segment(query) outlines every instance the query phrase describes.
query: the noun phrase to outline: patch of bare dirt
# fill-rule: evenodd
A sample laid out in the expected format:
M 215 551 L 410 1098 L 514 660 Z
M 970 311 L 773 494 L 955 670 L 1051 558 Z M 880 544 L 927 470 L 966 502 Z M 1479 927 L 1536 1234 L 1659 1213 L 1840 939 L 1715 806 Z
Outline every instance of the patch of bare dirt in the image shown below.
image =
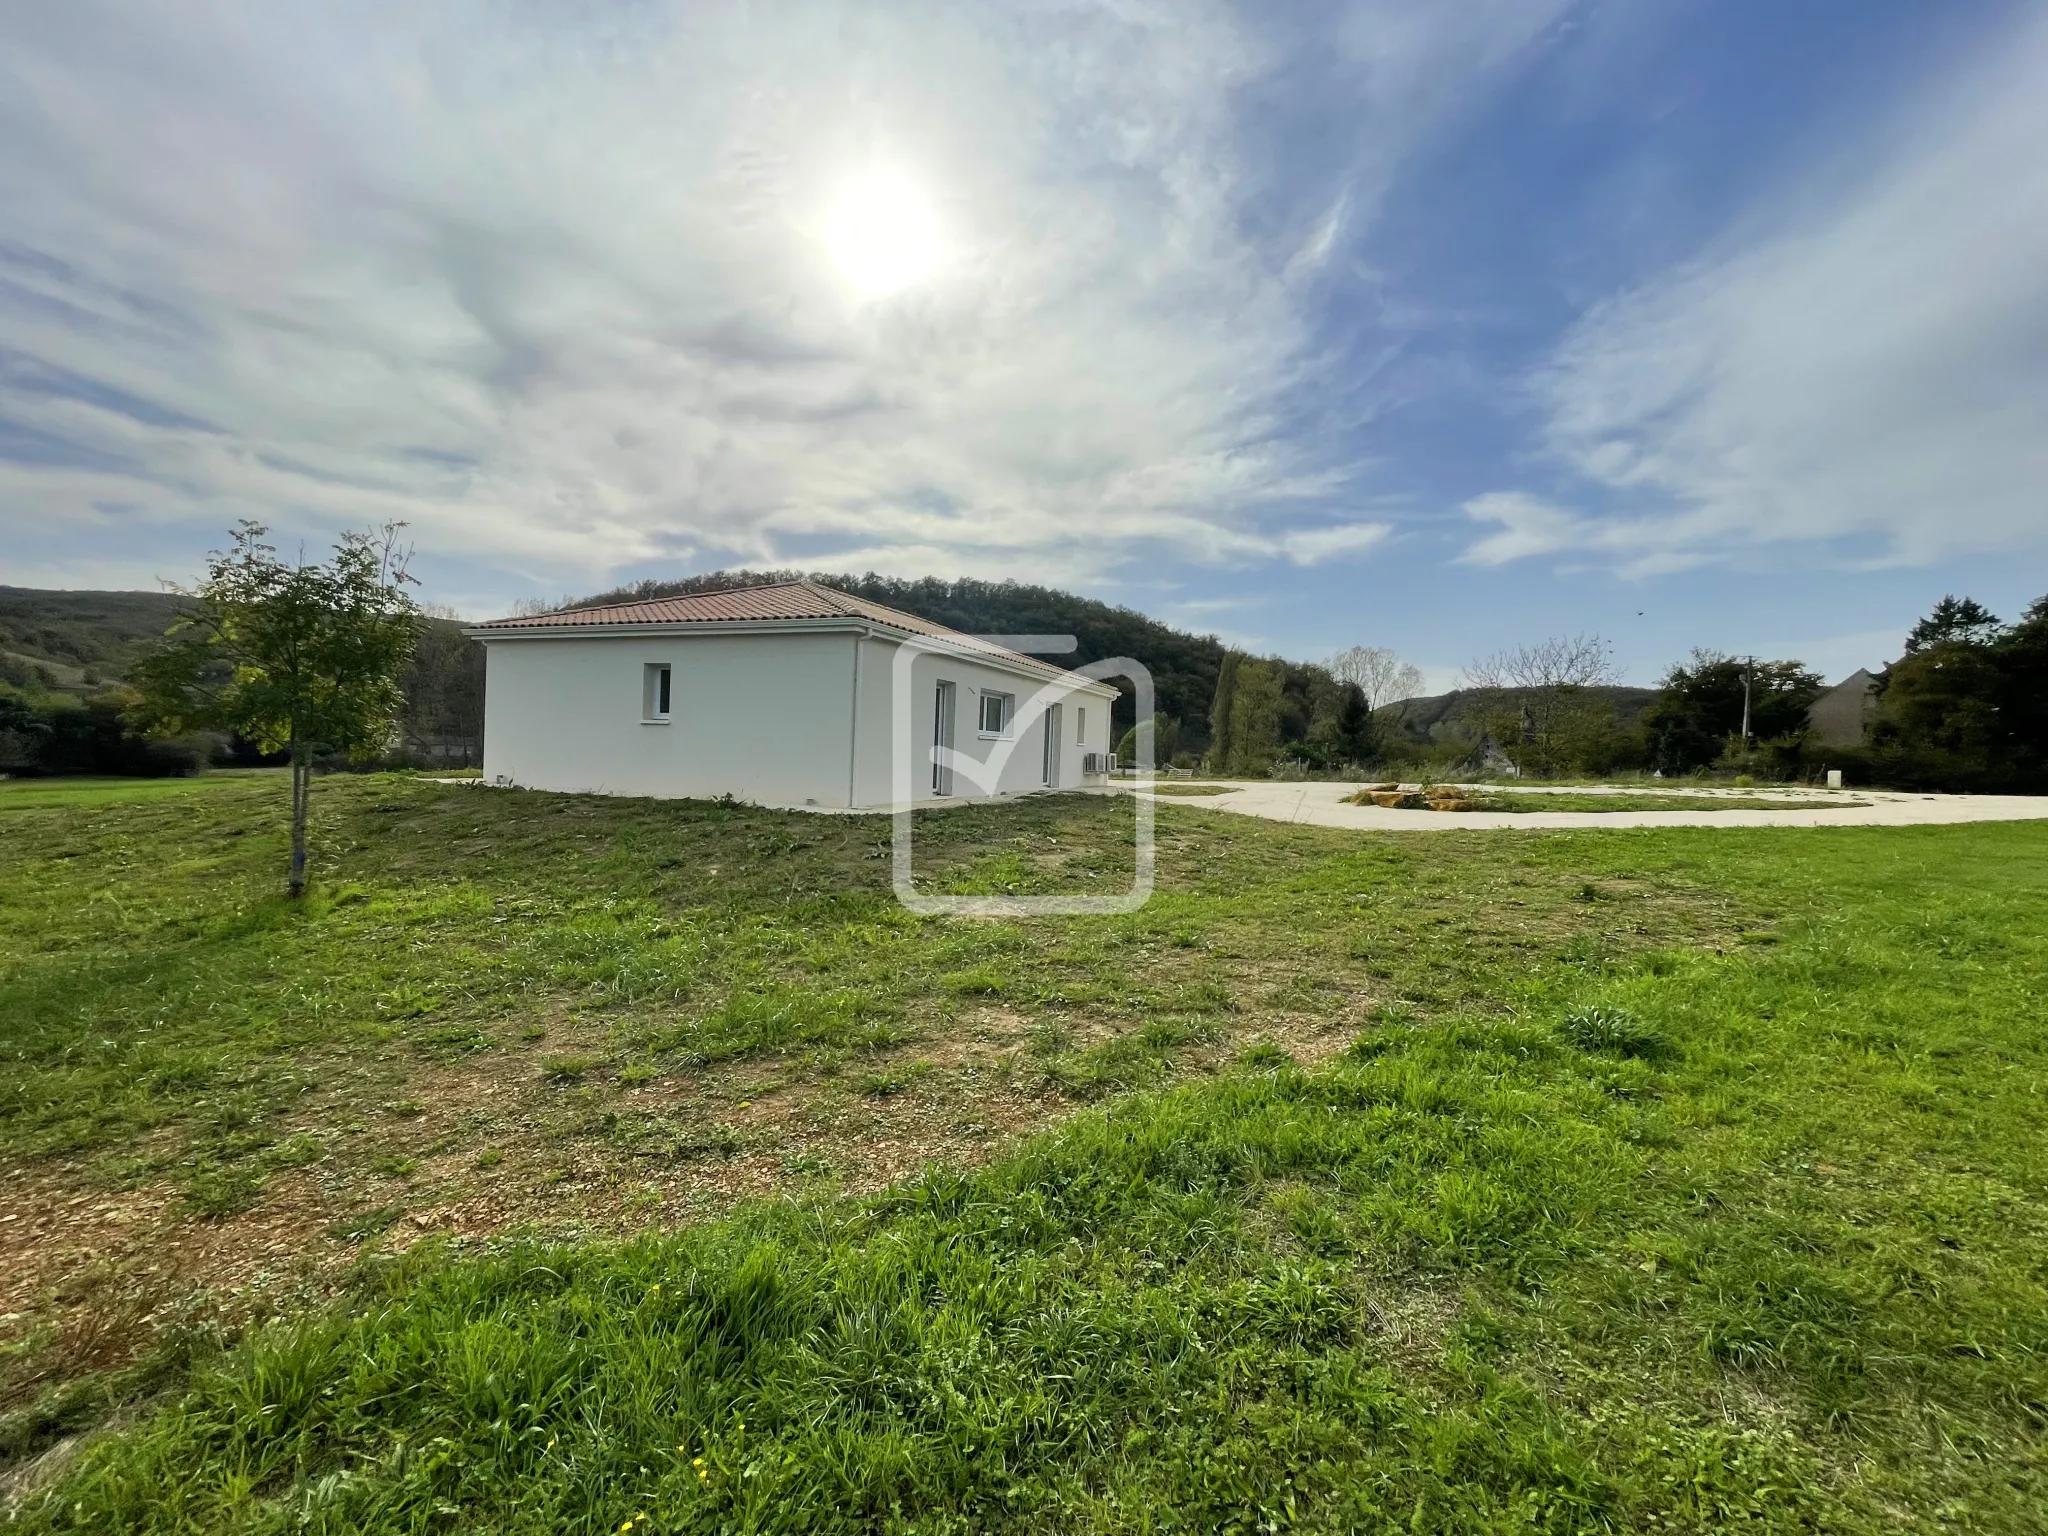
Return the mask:
M 112 1192 L 87 1169 L 42 1163 L 8 1170 L 0 1189 L 0 1342 L 23 1345 L 13 1378 L 0 1377 L 0 1408 L 60 1381 L 136 1358 L 169 1321 L 230 1333 L 253 1318 L 318 1303 L 368 1247 L 401 1249 L 432 1234 L 478 1240 L 516 1231 L 616 1237 L 717 1216 L 745 1200 L 794 1192 L 869 1194 L 934 1163 L 968 1168 L 1078 1108 L 1044 1073 L 1044 1050 L 1081 1051 L 1141 1026 L 1138 1021 L 1069 1014 L 1045 1020 L 993 1003 L 968 1010 L 930 1037 L 854 1061 L 755 1060 L 620 1082 L 604 1023 L 570 1016 L 503 1030 L 493 1046 L 446 1062 L 388 1062 L 372 1069 L 336 1065 L 276 1129 L 278 1142 L 317 1143 L 317 1161 L 270 1171 L 246 1209 L 209 1216 L 168 1176 Z M 1183 1054 L 1174 1066 L 1181 1075 L 1212 1070 L 1248 1039 L 1265 1037 L 1304 1065 L 1328 1059 L 1355 1037 L 1361 1021 L 1349 1005 L 1327 1015 L 1260 1012 L 1234 1017 L 1212 1046 Z

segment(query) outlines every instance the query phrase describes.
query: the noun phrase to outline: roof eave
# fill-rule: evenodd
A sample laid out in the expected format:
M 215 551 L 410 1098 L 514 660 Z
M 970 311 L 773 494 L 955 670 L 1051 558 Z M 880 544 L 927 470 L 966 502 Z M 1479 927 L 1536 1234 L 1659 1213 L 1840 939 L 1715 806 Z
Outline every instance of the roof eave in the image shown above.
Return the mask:
M 984 650 L 974 645 L 891 625 L 878 620 L 850 615 L 797 619 L 731 619 L 676 621 L 641 621 L 570 625 L 473 626 L 461 631 L 465 636 L 487 644 L 499 640 L 653 637 L 684 637 L 706 633 L 821 632 L 858 632 L 920 645 L 1007 672 L 1049 679 L 1078 676 L 1068 669 Z M 1119 692 L 1114 686 L 1096 679 L 1080 679 L 1076 689 L 1114 698 Z

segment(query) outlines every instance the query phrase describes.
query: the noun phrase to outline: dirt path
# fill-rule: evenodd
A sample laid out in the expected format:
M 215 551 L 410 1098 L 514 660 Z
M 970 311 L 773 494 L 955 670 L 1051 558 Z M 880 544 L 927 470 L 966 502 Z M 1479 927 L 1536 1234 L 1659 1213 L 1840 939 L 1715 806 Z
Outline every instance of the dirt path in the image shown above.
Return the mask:
M 1840 808 L 1779 810 L 1721 809 L 1600 812 L 1484 812 L 1442 813 L 1342 804 L 1358 786 L 1343 782 L 1229 784 L 1228 793 L 1196 796 L 1158 795 L 1156 799 L 1286 822 L 1367 830 L 1452 830 L 1736 826 L 1914 825 L 2048 819 L 2048 797 L 1922 794 L 1859 790 L 1688 789 L 1657 787 L 1513 786 L 1515 794 L 1620 795 L 1688 795 L 1709 803 L 1716 798 L 1781 799 L 1807 804 L 1820 799 L 1841 798 Z

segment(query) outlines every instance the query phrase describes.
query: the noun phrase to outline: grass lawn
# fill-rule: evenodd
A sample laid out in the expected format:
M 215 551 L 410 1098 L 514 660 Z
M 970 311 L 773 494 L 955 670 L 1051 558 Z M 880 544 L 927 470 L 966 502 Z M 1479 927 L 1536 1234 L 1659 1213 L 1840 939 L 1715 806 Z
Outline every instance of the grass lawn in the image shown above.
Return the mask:
M 1846 797 L 1808 798 L 1658 793 L 1573 794 L 1565 792 L 1519 794 L 1489 789 L 1472 796 L 1474 809 L 1516 813 L 1557 812 L 1701 811 L 1762 810 L 1804 811 L 1864 807 L 1871 802 Z
M 276 775 L 276 771 L 255 770 L 209 774 L 191 777 L 133 778 L 0 779 L 0 813 L 31 809 L 80 808 L 119 804 L 124 805 L 212 790 Z
M 281 900 L 283 786 L 242 780 L 202 795 L 23 809 L 0 840 L 0 1313 L 0 1439 L 29 1530 L 808 1530 L 2039 1531 L 2048 1485 L 2048 1235 L 2041 1000 L 2048 963 L 2048 827 L 1681 829 L 1367 836 L 1160 808 L 1159 898 L 1133 917 L 1011 923 L 913 918 L 887 899 L 887 822 L 364 779 L 323 780 L 315 793 L 317 897 L 295 912 Z M 960 891 L 1109 888 L 1130 862 L 1127 803 L 1071 796 L 920 818 L 925 878 Z

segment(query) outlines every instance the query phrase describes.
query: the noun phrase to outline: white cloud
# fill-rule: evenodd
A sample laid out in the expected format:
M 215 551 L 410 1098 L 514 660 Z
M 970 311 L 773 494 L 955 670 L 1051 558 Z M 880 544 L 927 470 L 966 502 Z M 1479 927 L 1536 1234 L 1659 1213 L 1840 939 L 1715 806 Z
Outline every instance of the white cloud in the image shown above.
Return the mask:
M 1289 532 L 1280 539 L 1280 546 L 1288 558 L 1298 565 L 1310 565 L 1335 557 L 1361 554 L 1383 542 L 1393 531 L 1388 523 L 1352 523 Z
M 1700 564 L 1706 557 L 1672 536 L 1683 526 L 1667 518 L 1602 519 L 1559 506 L 1523 492 L 1492 492 L 1467 500 L 1460 509 L 1477 521 L 1497 524 L 1497 530 L 1469 546 L 1459 557 L 1460 563 L 1495 567 L 1530 557 L 1566 550 L 1591 550 L 1608 557 L 1627 577 L 1666 574 Z
M 1522 492 L 1493 492 L 1466 501 L 1462 509 L 1475 520 L 1499 525 L 1497 530 L 1468 547 L 1460 559 L 1465 563 L 1494 566 L 1571 547 L 1597 530 L 1593 521 Z
M 0 69 L 0 359 L 0 518 L 78 541 L 260 517 L 293 534 L 402 517 L 423 548 L 563 588 L 651 559 L 1083 573 L 1150 547 L 1201 560 L 1310 559 L 1366 548 L 1376 525 L 1312 529 L 1357 466 L 1281 431 L 1281 401 L 1319 366 L 1289 262 L 1349 236 L 1416 138 L 1543 25 L 1558 4 L 1358 5 L 1347 23 L 1346 121 L 1362 145 L 1348 185 L 1294 188 L 1306 216 L 1291 232 L 1252 234 L 1246 199 L 1276 195 L 1244 167 L 1237 101 L 1306 43 L 1205 0 L 982 7 L 703 3 L 608 8 L 194 3 L 172 11 L 75 3 L 11 8 Z M 929 198 L 928 279 L 870 302 L 850 288 L 827 246 L 843 188 L 879 175 Z
M 1518 494 L 1483 497 L 1466 510 L 1502 526 L 1467 554 L 1484 564 L 1569 549 L 1592 550 L 1643 571 L 1748 548 L 1805 543 L 1852 561 L 1920 563 L 1955 554 L 2048 547 L 2048 153 L 2048 7 L 2036 4 L 1990 54 L 1882 131 L 1861 172 L 1809 181 L 1743 221 L 1744 236 L 1690 266 L 1593 309 L 1576 325 L 1538 385 L 1553 453 L 1589 484 L 1587 503 L 1616 513 L 1567 512 Z

